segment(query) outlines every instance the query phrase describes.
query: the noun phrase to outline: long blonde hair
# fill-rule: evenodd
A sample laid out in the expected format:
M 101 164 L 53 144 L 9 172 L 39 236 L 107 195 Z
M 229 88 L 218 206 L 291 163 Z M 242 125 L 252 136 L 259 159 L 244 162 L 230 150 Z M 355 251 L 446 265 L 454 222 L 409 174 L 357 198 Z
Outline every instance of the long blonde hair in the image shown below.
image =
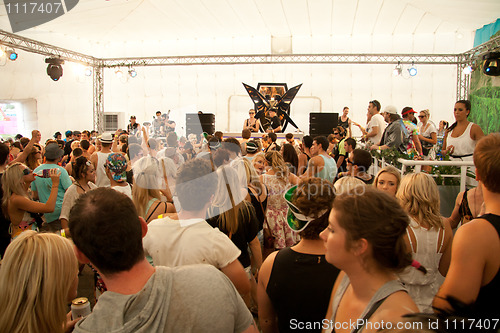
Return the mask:
M 46 233 L 39 234 L 34 231 L 25 231 L 8 246 L 0 270 L 0 308 L 2 312 L 0 319 L 0 332 L 20 333 L 51 332 L 64 332 L 64 327 L 67 309 L 68 297 L 78 273 L 78 263 L 70 241 L 56 234 Z
M 250 186 L 259 193 L 260 196 L 262 189 L 262 184 L 259 177 L 256 172 L 254 167 L 251 163 L 247 158 L 243 158 L 246 173 L 246 177 L 248 186 Z
M 287 165 L 286 165 L 282 156 L 279 152 L 275 151 L 270 151 L 265 154 L 265 158 L 267 162 L 271 167 L 271 168 L 275 173 L 276 176 L 282 181 L 286 183 L 288 178 L 289 172 Z
M 2 206 L 5 216 L 8 216 L 8 203 L 13 193 L 24 197 L 29 198 L 28 194 L 24 188 L 22 180 L 23 174 L 23 164 L 16 162 L 9 166 L 5 171 L 2 177 L 2 183 L 3 193 Z
M 248 205 L 244 199 L 243 190 L 239 181 L 237 173 L 229 167 L 225 167 L 221 167 L 217 170 L 218 178 L 218 183 L 217 190 L 215 193 L 210 210 L 211 213 L 213 209 L 212 207 L 217 208 L 216 212 L 219 214 L 219 228 L 228 234 L 235 234 L 239 226 L 238 216 L 249 216 L 250 214 Z M 226 184 L 228 184 L 230 188 L 233 201 L 232 203 Z
M 151 156 L 144 156 L 135 162 L 132 168 L 134 175 L 134 185 L 132 189 L 132 198 L 139 216 L 146 218 L 147 211 L 146 210 L 146 206 L 150 199 L 155 198 L 159 200 L 161 199 L 160 188 L 164 187 L 162 172 L 160 170 L 160 165 L 158 160 Z
M 401 182 L 400 187 L 396 195 L 405 211 L 420 225 L 424 227 L 428 227 L 437 229 L 444 228 L 444 226 L 440 212 L 440 201 L 439 192 L 436 184 L 432 177 L 425 173 L 414 173 L 404 176 Z

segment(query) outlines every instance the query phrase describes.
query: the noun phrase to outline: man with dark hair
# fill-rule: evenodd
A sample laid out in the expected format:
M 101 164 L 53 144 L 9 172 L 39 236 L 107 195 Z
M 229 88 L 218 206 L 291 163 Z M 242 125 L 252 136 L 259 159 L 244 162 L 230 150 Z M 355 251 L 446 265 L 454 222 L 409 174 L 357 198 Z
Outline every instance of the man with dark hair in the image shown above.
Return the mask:
M 328 155 L 327 151 L 329 144 L 328 139 L 324 136 L 318 136 L 313 139 L 313 143 L 311 147 L 310 151 L 313 157 L 309 161 L 307 169 L 304 174 L 299 177 L 302 179 L 306 179 L 312 177 L 318 177 L 333 182 L 337 174 L 337 166 L 335 161 L 332 157 Z
M 268 133 L 279 133 L 282 131 L 282 127 L 281 122 L 278 116 L 277 115 L 276 110 L 273 108 L 272 107 L 269 111 L 269 116 L 271 117 L 270 126 L 267 130 Z
M 141 129 L 141 128 L 140 124 L 136 122 L 136 116 L 132 115 L 130 118 L 129 122 L 130 122 L 127 126 L 127 132 L 132 136 L 136 136 L 140 135 Z
M 384 117 L 380 114 L 381 106 L 380 102 L 376 100 L 370 101 L 367 109 L 371 116 L 371 118 L 367 125 L 367 133 L 364 137 L 365 141 L 369 142 L 369 143 L 378 145 L 381 139 L 383 131 L 384 131 L 386 126 L 386 122 L 384 121 Z
M 272 151 L 273 150 L 280 151 L 280 146 L 276 143 L 277 139 L 277 135 L 276 134 L 272 132 L 267 135 L 267 141 L 268 145 L 265 149 L 264 152 Z
M 214 137 L 218 139 L 220 143 L 221 141 L 222 143 L 223 137 L 223 132 L 219 131 L 217 131 L 214 133 Z
M 100 274 L 107 287 L 108 291 L 100 296 L 98 305 L 91 314 L 78 322 L 73 332 L 200 332 L 209 329 L 215 332 L 257 332 L 252 316 L 230 281 L 216 269 L 208 265 L 196 265 L 174 268 L 151 266 L 145 257 L 141 239 L 148 233 L 148 226 L 143 218 L 139 217 L 133 203 L 126 195 L 107 188 L 99 188 L 84 194 L 78 199 L 70 213 L 70 230 L 76 247 L 75 252 L 80 262 L 92 264 Z M 183 256 L 182 250 L 178 249 L 172 256 Z M 201 191 L 206 199 L 208 193 Z
M 310 149 L 312 147 L 313 141 L 312 137 L 308 135 L 304 136 L 303 135 L 302 142 L 300 148 L 301 152 L 298 157 L 298 171 L 297 175 L 299 176 L 303 174 L 307 168 L 308 163 L 312 156 Z
M 44 214 L 45 221 L 39 231 L 46 231 L 55 232 L 66 226 L 61 225 L 60 215 L 65 192 L 73 184 L 66 169 L 58 165 L 64 153 L 57 143 L 50 143 L 45 148 L 45 155 L 46 163 L 39 166 L 34 170 L 34 174 L 42 174 L 44 169 L 59 169 L 61 173 L 58 189 L 56 205 L 53 212 Z M 36 177 L 34 181 L 31 184 L 31 189 L 35 198 L 38 197 L 42 203 L 46 203 L 50 197 L 52 184 L 51 178 Z
M 354 149 L 348 156 L 347 165 L 348 175 L 359 179 L 366 184 L 372 184 L 375 178 L 369 174 L 368 175 L 368 170 L 372 163 L 372 158 L 371 154 L 367 151 L 363 149 Z
M 395 148 L 400 152 L 404 154 L 407 152 L 405 142 L 409 141 L 406 129 L 399 115 L 395 106 L 389 105 L 384 110 L 384 118 L 389 124 L 383 133 L 380 143 L 370 146 L 370 149 L 378 149 L 382 150 L 386 149 Z
M 347 154 L 347 155 L 353 151 L 356 147 L 356 143 L 355 139 L 351 138 L 347 138 L 345 141 L 345 150 Z
M 149 225 L 150 231 L 144 239 L 144 248 L 147 254 L 151 255 L 155 264 L 171 267 L 202 263 L 213 265 L 222 271 L 233 283 L 240 294 L 245 295 L 250 291 L 250 282 L 238 258 L 241 252 L 228 237 L 217 229 L 212 228 L 205 220 L 208 208 L 215 193 L 217 184 L 217 174 L 213 172 L 210 162 L 198 158 L 186 162 L 179 168 L 176 179 L 176 191 L 181 209 L 178 212 L 178 221 L 167 217 L 152 221 Z M 179 209 L 177 202 L 175 207 Z

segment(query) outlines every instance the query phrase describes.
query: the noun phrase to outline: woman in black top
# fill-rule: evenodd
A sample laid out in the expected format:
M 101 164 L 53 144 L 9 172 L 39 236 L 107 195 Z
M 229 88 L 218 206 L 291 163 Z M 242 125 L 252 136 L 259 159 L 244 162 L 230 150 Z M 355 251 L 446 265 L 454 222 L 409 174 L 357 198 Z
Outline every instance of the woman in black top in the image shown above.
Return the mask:
M 302 332 L 321 332 L 321 327 L 316 327 L 309 329 L 297 325 L 307 322 L 320 324 L 325 316 L 334 281 L 339 273 L 338 269 L 328 263 L 325 259 L 325 248 L 318 234 L 328 225 L 328 217 L 331 203 L 335 196 L 332 183 L 319 178 L 310 178 L 296 188 L 291 188 L 287 193 L 292 196 L 290 201 L 302 215 L 300 219 L 289 211 L 288 224 L 294 231 L 299 231 L 302 240 L 296 245 L 273 253 L 264 261 L 259 275 L 258 288 L 259 320 L 263 332 L 294 332 L 298 330 Z

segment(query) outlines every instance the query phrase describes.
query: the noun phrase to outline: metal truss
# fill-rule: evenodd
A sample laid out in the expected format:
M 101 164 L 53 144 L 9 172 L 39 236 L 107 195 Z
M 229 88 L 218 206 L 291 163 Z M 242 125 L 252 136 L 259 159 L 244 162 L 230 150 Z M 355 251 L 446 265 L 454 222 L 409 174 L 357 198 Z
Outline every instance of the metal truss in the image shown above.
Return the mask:
M 468 98 L 470 83 L 470 75 L 464 75 L 463 70 L 466 66 L 471 65 L 489 51 L 500 50 L 500 36 L 461 54 L 303 54 L 281 55 L 266 54 L 262 55 L 224 55 L 157 57 L 125 58 L 97 58 L 55 46 L 0 30 L 0 44 L 12 48 L 46 56 L 58 57 L 65 60 L 93 67 L 93 117 L 94 129 L 102 132 L 104 128 L 104 69 L 116 67 L 167 66 L 212 65 L 259 64 L 405 64 L 457 65 L 457 99 L 463 99 Z
M 500 52 L 500 36 L 498 36 L 468 51 L 467 51 L 462 54 L 462 62 L 465 62 L 471 65 L 473 61 L 479 59 L 486 53 L 493 51 Z
M 120 67 L 162 66 L 167 66 L 206 65 L 214 65 L 257 64 L 275 64 L 279 63 L 294 64 L 381 64 L 459 64 L 461 55 L 453 54 L 308 54 L 276 55 L 266 54 L 264 55 L 220 55 L 198 56 L 153 57 L 129 58 L 112 58 L 102 59 L 106 68 Z
M 104 69 L 100 63 L 98 66 L 94 67 L 93 74 L 93 129 L 101 133 L 103 132 L 104 128 Z
M 21 50 L 46 56 L 58 57 L 65 60 L 94 67 L 100 59 L 87 55 L 62 48 L 31 39 L 10 33 L 0 29 L 0 45 L 4 45 L 12 48 Z

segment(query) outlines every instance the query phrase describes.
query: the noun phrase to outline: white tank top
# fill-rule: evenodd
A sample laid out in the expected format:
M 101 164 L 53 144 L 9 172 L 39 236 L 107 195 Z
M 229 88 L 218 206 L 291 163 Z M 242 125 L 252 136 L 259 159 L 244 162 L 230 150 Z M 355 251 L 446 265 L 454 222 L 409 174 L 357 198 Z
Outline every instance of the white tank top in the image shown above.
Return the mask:
M 458 137 L 452 137 L 450 132 L 447 137 L 447 146 L 454 145 L 454 149 L 451 157 L 461 157 L 465 155 L 472 155 L 477 141 L 472 140 L 470 134 L 473 123 L 470 121 L 467 127 L 463 134 Z
M 110 153 L 107 153 L 97 152 L 98 159 L 96 171 L 96 183 L 97 187 L 110 187 L 110 182 L 105 172 L 104 165 L 107 158 Z

